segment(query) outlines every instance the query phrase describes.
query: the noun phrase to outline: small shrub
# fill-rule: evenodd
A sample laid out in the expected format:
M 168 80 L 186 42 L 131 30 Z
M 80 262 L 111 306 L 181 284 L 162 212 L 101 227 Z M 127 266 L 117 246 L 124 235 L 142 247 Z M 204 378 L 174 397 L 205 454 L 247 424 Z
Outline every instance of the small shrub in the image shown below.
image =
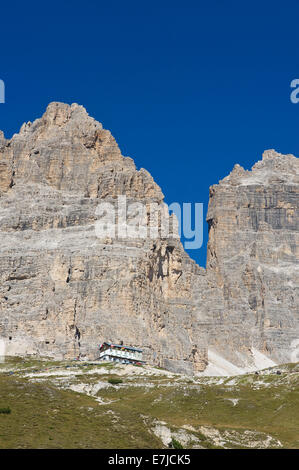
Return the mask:
M 174 438 L 172 438 L 171 443 L 173 448 L 176 449 L 183 449 L 183 447 L 181 443 L 179 441 Z
M 199 431 L 198 430 L 197 435 L 201 441 L 205 441 L 206 440 L 206 436 L 201 432 Z
M 213 449 L 214 447 L 214 446 L 211 442 L 207 441 L 204 441 L 203 444 L 206 449 Z
M 111 378 L 109 379 L 108 380 L 108 381 L 110 384 L 115 385 L 119 384 L 123 382 L 122 379 L 116 378 Z
M 10 414 L 11 412 L 11 411 L 10 407 L 3 407 L 1 408 L 0 409 L 0 414 Z

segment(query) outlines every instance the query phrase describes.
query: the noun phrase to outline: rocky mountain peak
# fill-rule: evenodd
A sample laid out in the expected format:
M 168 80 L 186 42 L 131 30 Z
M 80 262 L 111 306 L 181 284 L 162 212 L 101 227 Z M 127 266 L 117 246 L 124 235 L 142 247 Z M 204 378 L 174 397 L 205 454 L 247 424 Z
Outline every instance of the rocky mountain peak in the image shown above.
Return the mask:
M 81 135 L 83 131 L 93 132 L 97 129 L 102 129 L 102 125 L 94 119 L 90 117 L 84 107 L 75 103 L 71 105 L 59 102 L 53 102 L 48 105 L 46 110 L 42 117 L 34 121 L 33 123 L 29 122 L 23 124 L 20 131 L 20 135 L 29 132 L 33 133 L 38 130 L 45 129 L 49 132 L 54 126 L 57 132 L 59 127 L 69 131 L 73 130 L 73 133 L 77 132 Z
M 98 237 L 96 231 L 96 207 L 102 202 L 117 200 L 119 195 L 126 195 L 130 202 L 163 203 L 163 193 L 146 169 L 137 170 L 132 159 L 122 155 L 114 138 L 78 104 L 51 103 L 41 118 L 23 125 L 20 132 L 7 141 L 0 133 L 0 336 L 6 340 L 7 354 L 29 354 L 68 358 L 78 357 L 95 359 L 99 343 L 107 341 L 140 347 L 149 363 L 184 373 L 198 373 L 214 362 L 214 371 L 229 370 L 236 372 L 257 366 L 257 357 L 281 363 L 294 360 L 299 342 L 298 293 L 298 158 L 268 150 L 249 172 L 237 164 L 229 175 L 211 188 L 208 213 L 209 237 L 206 270 L 198 268 L 185 252 L 180 241 L 166 238 Z
M 238 164 L 236 164 L 230 174 L 219 182 L 219 185 L 231 185 L 235 186 L 258 185 L 267 185 L 269 184 L 287 182 L 295 184 L 299 184 L 299 159 L 292 155 L 284 155 L 271 149 L 264 152 L 261 160 L 254 164 L 251 170 L 246 170 Z
M 146 170 L 142 169 L 138 172 L 131 158 L 124 157 L 110 131 L 103 129 L 102 124 L 89 116 L 84 107 L 77 104 L 70 105 L 54 102 L 49 104 L 43 116 L 33 122 L 24 123 L 19 134 L 15 134 L 10 141 L 2 140 L 1 160 L 2 172 L 0 179 L 0 192 L 8 191 L 12 187 L 25 181 L 33 183 L 42 183 L 61 189 L 79 192 L 87 197 L 115 197 L 117 191 L 128 196 L 139 194 L 139 198 L 153 197 L 157 200 L 162 200 L 163 196 L 160 189 Z M 144 191 L 144 183 L 147 189 Z

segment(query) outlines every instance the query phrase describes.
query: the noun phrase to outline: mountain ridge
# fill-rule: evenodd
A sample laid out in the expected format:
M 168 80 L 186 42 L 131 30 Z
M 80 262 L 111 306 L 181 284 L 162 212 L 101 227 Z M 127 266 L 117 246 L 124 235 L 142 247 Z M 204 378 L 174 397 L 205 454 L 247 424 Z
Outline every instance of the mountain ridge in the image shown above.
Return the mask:
M 237 164 L 229 175 L 211 187 L 208 213 L 209 237 L 206 268 L 201 268 L 190 258 L 177 238 L 163 238 L 139 240 L 99 240 L 94 232 L 96 206 L 101 201 L 114 201 L 120 195 L 125 195 L 130 202 L 156 203 L 163 209 L 164 194 L 145 169 L 137 170 L 133 160 L 122 155 L 114 138 L 78 104 L 50 103 L 42 118 L 22 125 L 20 132 L 8 140 L 0 132 L 0 233 L 2 245 L 1 256 L 2 260 L 0 284 L 0 334 L 5 340 L 8 353 L 50 355 L 63 358 L 76 356 L 93 357 L 99 343 L 106 340 L 127 342 L 143 348 L 147 361 L 182 373 L 201 373 L 209 363 L 209 355 L 217 354 L 237 367 L 244 368 L 254 366 L 253 348 L 275 362 L 286 362 L 293 356 L 299 341 L 297 270 L 298 248 L 298 159 L 291 155 L 281 155 L 270 149 L 248 172 Z

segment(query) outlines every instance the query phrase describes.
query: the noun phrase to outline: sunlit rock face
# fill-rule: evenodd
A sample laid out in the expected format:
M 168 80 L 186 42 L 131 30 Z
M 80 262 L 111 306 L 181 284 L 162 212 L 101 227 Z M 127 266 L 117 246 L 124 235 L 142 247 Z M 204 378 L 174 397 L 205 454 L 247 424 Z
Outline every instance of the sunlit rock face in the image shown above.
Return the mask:
M 79 356 L 92 359 L 96 358 L 98 345 L 104 341 L 129 344 L 143 348 L 146 361 L 190 374 L 205 367 L 206 353 L 198 344 L 192 329 L 195 313 L 190 296 L 192 277 L 200 268 L 186 255 L 178 238 L 115 239 L 98 237 L 95 228 L 97 207 L 101 201 L 114 201 L 120 195 L 126 196 L 128 202 L 156 203 L 163 207 L 163 194 L 146 169 L 137 170 L 132 159 L 123 157 L 113 137 L 80 106 L 51 103 L 43 117 L 32 123 L 25 123 L 18 134 L 8 141 L 1 134 L 0 147 L 0 228 L 1 232 L 0 299 L 0 316 L 1 334 L 7 341 L 7 354 L 36 354 L 71 358 Z
M 298 159 L 291 155 L 282 155 L 271 150 L 264 152 L 262 161 L 257 162 L 250 171 L 246 171 L 237 164 L 229 176 L 210 188 L 210 199 L 207 219 L 209 226 L 209 237 L 207 261 L 207 272 L 212 274 L 216 286 L 221 292 L 221 298 L 213 313 L 214 329 L 210 338 L 210 348 L 214 343 L 229 358 L 237 362 L 238 351 L 242 353 L 256 348 L 278 362 L 290 361 L 299 340 L 298 287 L 298 262 L 299 256 L 298 233 L 299 228 L 298 207 Z
M 6 354 L 34 354 L 59 358 L 96 358 L 98 345 L 104 341 L 129 344 L 143 348 L 145 359 L 156 365 L 188 374 L 204 371 L 211 357 L 216 354 L 238 367 L 254 366 L 254 348 L 278 363 L 294 359 L 299 342 L 297 272 L 298 252 L 298 159 L 269 150 L 250 172 L 237 165 L 229 176 L 211 188 L 208 214 L 209 234 L 207 269 L 200 268 L 185 252 L 177 236 L 105 238 L 99 237 L 96 230 L 98 205 L 103 202 L 115 203 L 119 196 L 127 196 L 127 202 L 155 203 L 161 211 L 160 225 L 167 219 L 161 190 L 146 169 L 137 170 L 132 159 L 122 155 L 112 135 L 86 113 L 84 107 L 51 102 L 42 118 L 25 125 L 8 141 L 0 131 L 0 336 L 6 340 Z

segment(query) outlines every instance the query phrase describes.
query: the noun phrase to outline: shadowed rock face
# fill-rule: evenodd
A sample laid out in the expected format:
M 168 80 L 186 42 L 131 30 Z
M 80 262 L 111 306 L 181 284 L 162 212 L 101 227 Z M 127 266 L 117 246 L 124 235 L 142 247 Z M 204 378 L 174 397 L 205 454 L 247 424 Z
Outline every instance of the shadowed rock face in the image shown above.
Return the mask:
M 0 132 L 0 335 L 6 339 L 7 354 L 37 354 L 65 358 L 80 356 L 94 359 L 98 345 L 104 341 L 123 342 L 144 348 L 145 358 L 156 365 L 180 372 L 192 373 L 204 370 L 208 362 L 208 348 L 240 367 L 253 363 L 252 348 L 258 349 L 276 361 L 289 361 L 299 335 L 296 284 L 296 262 L 298 258 L 298 160 L 292 155 L 284 156 L 269 150 L 249 173 L 237 165 L 228 177 L 210 189 L 210 201 L 208 214 L 209 236 L 207 271 L 197 266 L 185 252 L 178 238 L 132 239 L 97 238 L 95 229 L 98 202 L 112 202 L 120 195 L 126 195 L 129 202 L 156 203 L 163 210 L 163 194 L 146 169 L 137 170 L 132 159 L 122 156 L 114 138 L 80 106 L 52 102 L 41 119 L 23 125 L 19 133 L 7 141 Z

